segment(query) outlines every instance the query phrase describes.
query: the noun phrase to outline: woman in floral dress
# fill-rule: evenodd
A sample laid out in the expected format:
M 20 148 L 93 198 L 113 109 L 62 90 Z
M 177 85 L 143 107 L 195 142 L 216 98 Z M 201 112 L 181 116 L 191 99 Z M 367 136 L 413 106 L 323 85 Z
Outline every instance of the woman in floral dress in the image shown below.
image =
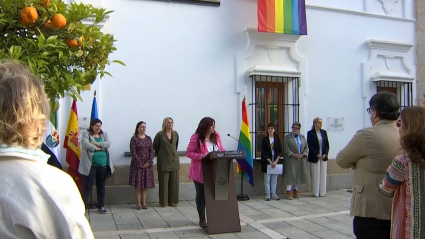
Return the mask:
M 401 115 L 401 119 L 397 121 L 402 146 L 405 153 L 396 157 L 388 168 L 386 176 L 379 185 L 378 191 L 382 196 L 393 197 L 391 224 L 391 239 L 408 239 L 425 238 L 425 143 L 425 108 L 417 106 L 403 108 Z
M 130 147 L 132 158 L 130 169 L 129 184 L 135 188 L 136 206 L 138 210 L 143 209 L 147 209 L 146 198 L 148 189 L 155 187 L 153 170 L 152 168 L 153 164 L 154 152 L 153 145 L 151 137 L 145 134 L 146 130 L 146 123 L 142 121 L 137 123 L 134 135 L 131 139 Z

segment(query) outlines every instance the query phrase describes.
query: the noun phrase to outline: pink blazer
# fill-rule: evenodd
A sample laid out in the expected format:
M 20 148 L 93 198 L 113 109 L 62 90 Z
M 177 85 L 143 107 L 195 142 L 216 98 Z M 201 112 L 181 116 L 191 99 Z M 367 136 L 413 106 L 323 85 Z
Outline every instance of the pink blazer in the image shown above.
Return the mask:
M 189 174 L 189 178 L 195 181 L 203 184 L 202 160 L 202 158 L 208 151 L 206 144 L 198 139 L 198 134 L 193 134 L 191 137 L 189 144 L 186 151 L 186 156 L 191 159 L 191 164 Z M 224 151 L 221 140 L 220 136 L 217 131 L 216 133 L 217 137 L 217 145 L 220 151 Z M 200 147 L 197 147 L 199 143 Z

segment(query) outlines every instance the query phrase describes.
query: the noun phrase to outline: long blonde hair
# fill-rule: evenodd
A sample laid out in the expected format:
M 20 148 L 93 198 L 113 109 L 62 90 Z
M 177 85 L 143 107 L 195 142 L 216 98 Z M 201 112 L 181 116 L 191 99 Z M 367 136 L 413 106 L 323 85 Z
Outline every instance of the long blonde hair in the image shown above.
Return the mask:
M 21 64 L 10 60 L 0 61 L 0 143 L 13 147 L 20 146 L 26 148 L 36 148 L 40 146 L 43 140 L 44 133 L 47 127 L 47 122 L 50 110 L 48 101 L 42 84 L 40 80 L 32 74 L 28 68 Z
M 167 124 L 169 120 L 173 120 L 172 121 L 174 120 L 170 117 L 165 117 L 167 118 L 164 118 L 162 126 L 162 131 L 165 131 L 166 129 Z
M 319 117 L 315 117 L 317 118 L 314 118 L 312 128 L 311 127 L 312 130 L 315 129 L 315 125 L 319 120 L 323 120 Z

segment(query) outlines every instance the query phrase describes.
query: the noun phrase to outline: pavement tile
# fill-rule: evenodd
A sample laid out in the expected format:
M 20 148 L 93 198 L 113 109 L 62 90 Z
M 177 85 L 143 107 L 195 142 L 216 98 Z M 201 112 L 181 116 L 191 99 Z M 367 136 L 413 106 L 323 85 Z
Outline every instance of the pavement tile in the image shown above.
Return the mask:
M 348 214 L 346 215 L 330 216 L 326 218 L 329 218 L 338 222 L 340 222 L 348 225 L 351 226 L 353 225 L 353 217 L 348 215 Z
M 354 236 L 353 231 L 352 225 L 348 225 L 344 223 L 338 222 L 334 220 L 324 217 L 320 218 L 314 218 L 308 219 L 308 221 L 313 222 L 327 228 L 338 232 L 347 236 Z
M 139 219 L 134 213 L 133 215 L 119 216 L 114 216 L 115 223 L 118 225 L 119 224 L 135 224 L 140 223 Z
M 332 230 L 327 230 L 323 231 L 319 231 L 314 233 L 321 238 L 328 239 L 350 239 L 355 237 L 350 237 L 346 235 L 340 233 Z
M 257 215 L 251 215 L 250 218 L 256 220 L 256 221 L 260 220 L 271 219 L 271 216 L 267 214 L 259 214 Z
M 253 232 L 257 231 L 256 229 L 248 225 L 244 226 L 241 226 L 241 233 L 249 232 Z M 239 234 L 238 232 L 237 235 Z
M 314 234 L 314 232 L 323 230 L 327 230 L 328 228 L 322 226 L 312 222 L 305 220 L 299 220 L 295 221 L 288 221 L 287 223 L 304 231 Z
M 244 232 L 235 234 L 240 238 L 245 239 L 270 239 L 270 237 L 261 232 L 257 231 L 253 231 L 255 232 Z
M 288 228 L 293 226 L 291 225 L 286 222 L 273 222 L 271 223 L 265 223 L 264 225 L 269 228 L 271 229 L 275 229 Z
M 158 232 L 154 233 L 148 233 L 151 239 L 179 239 L 179 237 L 173 232 Z
M 142 223 L 143 227 L 147 229 L 154 228 L 168 228 L 169 226 L 165 221 L 161 219 L 162 220 L 150 220 L 142 221 Z
M 217 239 L 240 239 L 240 237 L 239 237 L 234 233 L 227 233 L 223 234 L 219 234 L 213 235 L 209 235 L 208 238 Z
M 287 237 L 291 239 L 318 239 L 322 237 L 318 237 L 310 233 L 295 227 L 290 227 L 292 228 L 288 228 L 276 229 L 274 230 L 282 235 Z
M 288 212 L 288 213 L 293 215 L 294 216 L 298 217 L 301 216 L 305 216 L 314 214 L 316 214 L 309 211 L 303 210 L 299 209 L 301 210 L 293 211 Z
M 149 233 L 143 233 L 139 234 L 128 234 L 120 235 L 121 239 L 150 239 L 149 235 L 147 234 Z M 98 239 L 97 236 L 96 239 Z
M 167 222 L 170 227 L 175 227 L 192 226 L 196 224 L 191 221 L 187 220 L 168 220 L 167 219 L 166 224 Z
M 193 230 L 189 230 L 175 231 L 175 234 L 180 238 L 194 238 L 192 237 L 201 238 L 208 238 L 206 233 L 203 230 L 199 229 L 195 229 Z
M 117 231 L 117 228 L 115 224 L 104 224 L 100 225 L 91 225 L 92 231 L 95 232 L 112 231 Z
M 145 228 L 141 225 L 143 224 L 137 223 L 139 224 L 118 224 L 116 225 L 118 230 L 120 231 L 123 230 L 140 230 Z
M 118 235 L 107 235 L 105 236 L 97 236 L 94 238 L 99 239 L 119 239 L 123 238 Z
M 281 209 L 265 209 L 267 210 L 262 210 L 263 213 L 268 215 L 270 217 L 264 219 L 279 218 L 292 217 L 295 215 L 279 210 Z

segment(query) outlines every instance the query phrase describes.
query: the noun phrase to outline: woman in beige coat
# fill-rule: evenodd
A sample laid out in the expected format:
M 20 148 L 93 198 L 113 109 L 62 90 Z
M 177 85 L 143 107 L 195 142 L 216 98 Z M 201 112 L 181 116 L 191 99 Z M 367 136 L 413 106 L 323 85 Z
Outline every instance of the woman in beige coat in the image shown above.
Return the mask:
M 307 141 L 304 135 L 300 134 L 301 124 L 296 122 L 292 126 L 292 132 L 285 137 L 284 142 L 284 173 L 283 184 L 287 186 L 286 191 L 288 200 L 292 200 L 295 196 L 295 198 L 300 198 L 299 190 L 299 184 L 308 184 L 310 181 L 310 172 L 309 165 L 307 160 L 308 152 L 308 148 Z

